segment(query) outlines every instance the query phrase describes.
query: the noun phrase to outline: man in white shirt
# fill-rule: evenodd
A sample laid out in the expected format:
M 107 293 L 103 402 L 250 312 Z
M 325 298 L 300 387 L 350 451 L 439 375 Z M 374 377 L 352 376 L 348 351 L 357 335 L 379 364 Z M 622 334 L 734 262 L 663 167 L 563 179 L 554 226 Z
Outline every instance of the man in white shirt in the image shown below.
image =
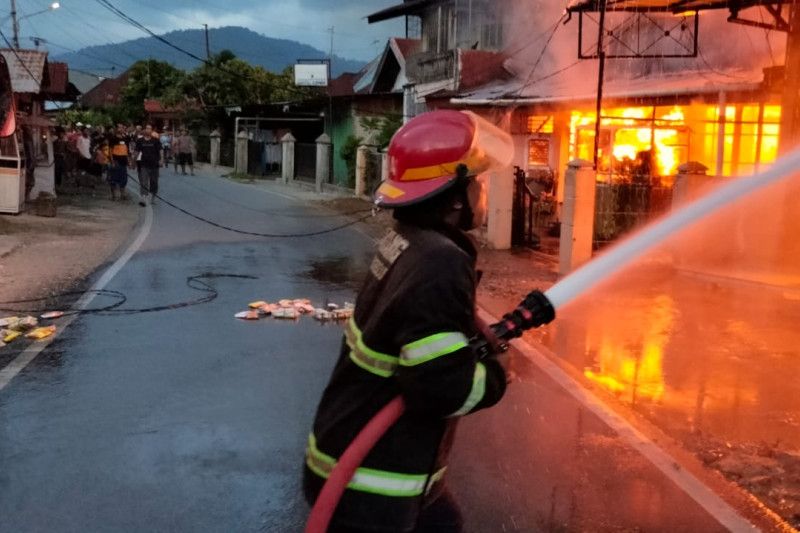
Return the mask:
M 81 135 L 77 138 L 76 143 L 79 159 L 78 168 L 83 176 L 90 170 L 90 165 L 92 160 L 91 149 L 91 140 L 89 134 L 88 128 L 84 126 L 81 130 Z

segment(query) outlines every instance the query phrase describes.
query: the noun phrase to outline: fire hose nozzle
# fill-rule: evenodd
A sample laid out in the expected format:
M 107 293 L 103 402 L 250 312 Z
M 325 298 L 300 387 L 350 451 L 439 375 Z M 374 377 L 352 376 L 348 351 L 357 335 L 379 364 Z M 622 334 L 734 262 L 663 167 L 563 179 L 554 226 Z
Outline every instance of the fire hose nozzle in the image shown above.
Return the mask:
M 555 309 L 550 301 L 544 293 L 538 290 L 534 290 L 525 298 L 515 310 L 505 315 L 501 321 L 490 326 L 496 338 L 503 341 L 507 341 L 521 336 L 523 332 L 552 322 L 556 317 Z M 480 336 L 471 342 L 480 359 L 490 356 L 496 351 L 488 340 Z M 508 350 L 508 342 L 502 342 L 499 345 L 501 353 Z

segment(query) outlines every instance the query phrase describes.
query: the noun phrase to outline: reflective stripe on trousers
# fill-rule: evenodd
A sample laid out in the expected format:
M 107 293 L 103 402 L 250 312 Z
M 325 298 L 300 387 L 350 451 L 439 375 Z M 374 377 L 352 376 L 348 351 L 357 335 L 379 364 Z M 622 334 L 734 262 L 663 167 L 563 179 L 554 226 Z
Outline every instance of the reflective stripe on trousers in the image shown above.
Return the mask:
M 422 495 L 428 491 L 433 484 L 442 479 L 445 469 L 443 468 L 430 477 L 430 485 L 426 474 L 405 474 L 379 470 L 361 467 L 357 469 L 351 481 L 348 485 L 348 489 L 391 497 L 414 497 Z M 309 436 L 309 442 L 306 454 L 306 463 L 310 470 L 323 479 L 327 479 L 337 463 L 336 459 L 320 451 L 316 445 L 316 440 L 313 434 Z

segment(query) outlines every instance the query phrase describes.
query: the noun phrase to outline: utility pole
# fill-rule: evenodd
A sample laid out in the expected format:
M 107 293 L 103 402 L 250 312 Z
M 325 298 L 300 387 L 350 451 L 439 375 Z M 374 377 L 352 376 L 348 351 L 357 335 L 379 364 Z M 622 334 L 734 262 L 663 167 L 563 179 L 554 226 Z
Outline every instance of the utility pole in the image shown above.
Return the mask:
M 16 49 L 20 49 L 19 38 L 19 24 L 17 16 L 16 4 L 16 0 L 11 0 L 11 10 L 10 15 L 12 19 L 13 35 L 13 42 Z
M 209 37 L 209 31 L 208 24 L 204 24 L 205 34 L 205 39 L 206 55 L 208 60 L 212 59 L 211 58 L 210 44 Z
M 595 171 L 599 171 L 599 154 L 600 144 L 601 122 L 602 107 L 604 83 L 604 74 L 606 57 L 604 47 L 605 25 L 605 20 L 607 0 L 600 0 L 599 5 L 600 12 L 599 19 L 598 42 L 597 46 L 598 48 L 599 66 L 597 95 L 596 110 L 596 117 L 594 147 L 594 167 Z
M 331 35 L 330 42 L 330 46 L 328 62 L 328 92 L 329 96 L 328 127 L 328 135 L 333 139 L 333 98 L 330 90 L 332 77 L 333 65 L 334 35 L 335 29 L 336 27 L 332 26 L 329 29 Z
M 332 26 L 328 28 L 331 36 L 330 39 L 329 63 L 330 73 L 329 71 L 329 76 L 332 75 L 333 61 L 334 40 L 334 36 L 335 28 Z
M 800 51 L 800 8 L 799 4 L 791 3 L 789 7 L 789 29 L 787 40 L 785 63 L 784 83 L 782 104 L 779 150 L 782 155 L 797 147 L 800 142 L 800 112 L 797 108 L 800 103 Z

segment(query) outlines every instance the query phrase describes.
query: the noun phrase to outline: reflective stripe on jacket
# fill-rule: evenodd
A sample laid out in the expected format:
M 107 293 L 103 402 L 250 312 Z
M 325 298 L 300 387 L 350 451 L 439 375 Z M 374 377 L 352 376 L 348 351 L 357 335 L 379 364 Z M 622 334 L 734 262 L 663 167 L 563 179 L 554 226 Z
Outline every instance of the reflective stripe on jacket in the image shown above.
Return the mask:
M 306 453 L 305 491 L 309 500 L 313 501 L 337 459 L 367 422 L 396 395 L 403 394 L 408 410 L 371 451 L 344 494 L 335 518 L 336 524 L 357 527 L 412 529 L 424 499 L 437 497 L 458 417 L 495 404 L 505 392 L 506 377 L 496 360 L 478 361 L 468 342 L 476 333 L 474 312 L 476 280 L 475 264 L 476 250 L 467 236 L 455 230 L 433 230 L 400 225 L 382 240 L 356 304 L 354 316 L 346 326 L 339 359 L 321 400 Z

